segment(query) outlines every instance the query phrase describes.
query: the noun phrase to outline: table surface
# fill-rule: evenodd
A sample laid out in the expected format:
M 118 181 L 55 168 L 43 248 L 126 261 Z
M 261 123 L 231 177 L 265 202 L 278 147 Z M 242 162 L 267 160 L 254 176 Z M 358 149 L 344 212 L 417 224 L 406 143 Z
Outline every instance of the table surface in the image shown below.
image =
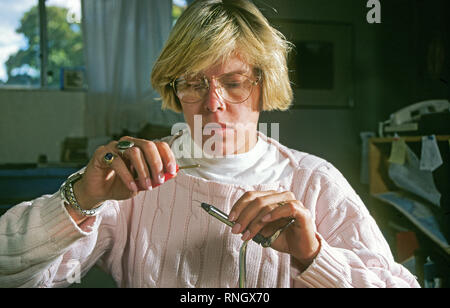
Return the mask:
M 53 167 L 21 168 L 6 168 L 0 169 L 0 210 L 4 211 L 14 205 L 24 201 L 32 200 L 43 195 L 56 193 L 60 186 L 68 176 L 81 169 L 77 167 Z

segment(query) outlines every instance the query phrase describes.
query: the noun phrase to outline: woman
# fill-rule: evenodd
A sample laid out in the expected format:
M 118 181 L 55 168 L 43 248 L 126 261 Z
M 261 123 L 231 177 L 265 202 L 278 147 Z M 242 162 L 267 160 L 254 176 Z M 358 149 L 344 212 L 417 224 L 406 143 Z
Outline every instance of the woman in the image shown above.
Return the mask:
M 239 272 L 238 267 L 239 249 L 243 241 L 250 240 L 258 233 L 269 236 L 294 217 L 294 223 L 285 229 L 268 249 L 251 243 L 247 252 L 247 287 L 418 287 L 417 282 L 407 270 L 394 261 L 386 241 L 362 202 L 340 173 L 331 165 L 320 158 L 287 148 L 256 130 L 260 111 L 287 110 L 292 99 L 286 63 L 289 44 L 267 21 L 250 1 L 205 0 L 196 1 L 187 8 L 176 24 L 152 72 L 152 85 L 162 95 L 163 107 L 183 113 L 188 127 L 172 138 L 155 142 L 127 137 L 99 148 L 85 169 L 63 186 L 62 192 L 17 205 L 0 219 L 0 248 L 0 284 L 4 286 L 66 286 L 76 260 L 85 274 L 96 261 L 123 287 L 237 287 Z M 202 202 L 214 205 L 228 215 L 234 225 L 231 229 L 203 211 L 200 206 Z M 177 166 L 196 165 L 200 167 L 177 172 Z

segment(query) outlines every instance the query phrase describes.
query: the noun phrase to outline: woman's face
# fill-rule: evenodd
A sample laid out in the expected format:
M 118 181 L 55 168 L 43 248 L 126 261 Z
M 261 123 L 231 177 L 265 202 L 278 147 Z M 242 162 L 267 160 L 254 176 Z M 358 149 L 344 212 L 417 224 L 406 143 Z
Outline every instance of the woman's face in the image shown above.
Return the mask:
M 220 76 L 224 74 L 237 73 L 249 76 L 252 80 L 256 80 L 258 76 L 255 76 L 253 67 L 250 66 L 237 55 L 228 58 L 225 62 L 210 67 L 201 73 L 209 80 L 209 89 L 203 100 L 194 104 L 181 103 L 185 120 L 189 126 L 191 131 L 191 135 L 198 146 L 202 147 L 203 152 L 218 156 L 243 153 L 248 151 L 256 144 L 257 138 L 257 125 L 260 111 L 261 81 L 254 85 L 250 96 L 243 102 L 239 104 L 231 104 L 218 95 L 217 86 L 217 81 L 211 78 Z

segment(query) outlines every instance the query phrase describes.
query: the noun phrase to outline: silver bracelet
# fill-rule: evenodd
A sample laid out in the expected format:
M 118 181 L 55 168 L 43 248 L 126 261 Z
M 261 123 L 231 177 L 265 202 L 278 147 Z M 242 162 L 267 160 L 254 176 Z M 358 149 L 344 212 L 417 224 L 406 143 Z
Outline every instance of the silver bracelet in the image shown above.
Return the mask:
M 73 191 L 73 184 L 82 178 L 83 173 L 78 172 L 72 175 L 61 185 L 60 190 L 60 194 L 61 198 L 73 208 L 75 209 L 84 216 L 94 216 L 99 210 L 102 206 L 97 207 L 89 210 L 82 209 L 77 200 Z

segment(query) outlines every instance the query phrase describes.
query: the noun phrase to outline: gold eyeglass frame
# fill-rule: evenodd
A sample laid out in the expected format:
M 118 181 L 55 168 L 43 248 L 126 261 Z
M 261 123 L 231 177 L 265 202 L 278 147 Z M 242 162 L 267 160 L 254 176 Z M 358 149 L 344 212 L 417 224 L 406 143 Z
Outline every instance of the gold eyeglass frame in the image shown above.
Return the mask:
M 235 73 L 237 74 L 246 77 L 251 83 L 252 87 L 248 96 L 243 100 L 239 102 L 232 102 L 224 98 L 217 90 L 223 87 L 216 87 L 215 93 L 221 98 L 225 101 L 231 104 L 240 104 L 244 102 L 252 95 L 254 87 L 262 80 L 262 77 L 260 73 L 257 77 L 256 80 L 252 80 L 252 78 L 244 74 Z M 175 94 L 180 102 L 188 105 L 192 105 L 200 103 L 202 101 L 201 99 L 198 101 L 190 103 L 184 102 L 179 98 L 175 87 L 175 82 L 179 79 L 184 77 L 178 77 L 174 79 L 169 83 L 169 84 L 172 88 Z M 206 83 L 208 91 L 210 90 L 210 82 L 209 80 L 206 76 L 202 75 L 203 79 Z M 222 76 L 227 75 L 228 73 L 217 76 L 213 76 L 209 79 L 213 80 L 216 80 Z

